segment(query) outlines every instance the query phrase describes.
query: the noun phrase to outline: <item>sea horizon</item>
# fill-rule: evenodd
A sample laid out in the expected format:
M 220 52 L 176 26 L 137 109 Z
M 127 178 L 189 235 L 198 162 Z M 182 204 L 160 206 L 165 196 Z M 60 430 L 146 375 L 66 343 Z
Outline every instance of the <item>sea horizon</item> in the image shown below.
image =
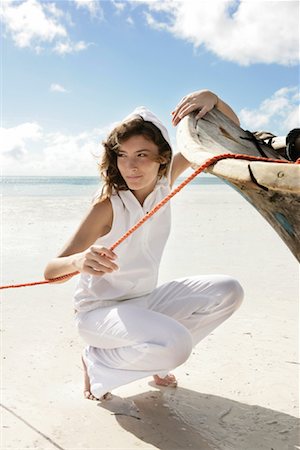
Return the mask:
M 100 178 L 97 176 L 54 176 L 22 175 L 20 176 L 8 175 L 6 176 L 1 176 L 1 192 L 3 197 L 18 196 L 73 196 L 92 195 L 99 189 L 101 189 L 102 185 Z M 220 185 L 225 183 L 217 177 L 205 174 L 202 174 L 190 182 L 190 185 Z M 185 177 L 179 177 L 175 184 L 176 187 L 187 178 Z

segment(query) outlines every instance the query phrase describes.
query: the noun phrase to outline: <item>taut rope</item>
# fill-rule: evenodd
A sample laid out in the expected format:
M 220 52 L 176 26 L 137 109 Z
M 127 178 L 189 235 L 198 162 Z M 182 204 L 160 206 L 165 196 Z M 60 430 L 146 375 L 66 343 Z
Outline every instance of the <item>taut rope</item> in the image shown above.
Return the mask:
M 290 161 L 271 159 L 268 158 L 251 156 L 243 154 L 237 154 L 227 153 L 223 154 L 217 155 L 207 160 L 177 187 L 154 207 L 110 247 L 110 250 L 114 250 L 118 246 L 141 226 L 162 207 L 174 196 L 198 175 L 210 166 L 223 159 L 241 159 L 251 161 L 258 161 L 282 163 L 293 164 L 300 164 L 300 158 L 295 163 Z M 80 273 L 77 271 L 62 276 L 47 280 L 20 284 L 0 286 L 0 289 L 21 288 L 19 287 L 33 286 L 52 283 L 68 279 Z

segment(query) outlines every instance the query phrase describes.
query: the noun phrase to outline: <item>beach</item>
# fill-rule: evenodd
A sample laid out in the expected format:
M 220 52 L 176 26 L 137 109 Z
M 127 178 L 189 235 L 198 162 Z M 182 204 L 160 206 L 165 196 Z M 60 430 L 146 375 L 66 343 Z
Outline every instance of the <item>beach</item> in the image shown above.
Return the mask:
M 113 399 L 105 402 L 84 400 L 81 360 L 82 343 L 75 329 L 72 298 L 76 277 L 63 284 L 35 286 L 2 291 L 1 310 L 2 377 L 1 390 L 2 418 L 1 449 L 135 449 L 264 450 L 292 450 L 299 448 L 298 429 L 299 366 L 298 345 L 298 293 L 299 277 L 297 261 L 269 224 L 236 192 L 225 184 L 199 185 L 187 187 L 172 199 L 173 228 L 161 264 L 160 283 L 182 276 L 212 273 L 224 273 L 236 277 L 244 288 L 245 296 L 243 304 L 237 312 L 196 347 L 188 361 L 174 371 L 178 379 L 178 388 L 157 388 L 148 377 L 113 391 Z M 81 195 L 11 195 L 3 197 L 2 228 L 2 285 L 42 280 L 45 264 L 55 256 L 75 230 L 89 206 L 90 195 L 86 191 Z

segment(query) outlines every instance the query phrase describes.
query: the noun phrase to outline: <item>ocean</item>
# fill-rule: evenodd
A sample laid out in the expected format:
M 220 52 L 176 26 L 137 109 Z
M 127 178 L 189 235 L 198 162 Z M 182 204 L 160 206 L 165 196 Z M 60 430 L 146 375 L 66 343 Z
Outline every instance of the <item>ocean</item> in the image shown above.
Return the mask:
M 95 192 L 101 188 L 101 183 L 98 177 L 88 176 L 65 177 L 61 176 L 3 176 L 1 179 L 1 192 L 4 197 L 15 196 L 19 197 L 36 196 L 64 197 L 69 196 L 93 196 Z M 224 183 L 219 178 L 205 174 L 197 177 L 189 184 L 193 185 L 219 185 Z M 179 177 L 175 185 L 175 187 L 181 183 L 186 177 Z

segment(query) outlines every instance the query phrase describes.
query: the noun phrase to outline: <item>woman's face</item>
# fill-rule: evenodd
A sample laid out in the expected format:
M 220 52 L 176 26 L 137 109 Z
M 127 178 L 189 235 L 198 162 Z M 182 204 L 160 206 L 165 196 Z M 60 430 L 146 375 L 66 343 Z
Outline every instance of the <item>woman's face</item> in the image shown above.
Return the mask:
M 131 137 L 121 144 L 117 156 L 117 166 L 128 187 L 134 194 L 141 204 L 154 188 L 156 184 L 160 165 L 157 161 L 159 156 L 158 146 L 150 140 L 146 139 L 143 135 L 136 135 Z

